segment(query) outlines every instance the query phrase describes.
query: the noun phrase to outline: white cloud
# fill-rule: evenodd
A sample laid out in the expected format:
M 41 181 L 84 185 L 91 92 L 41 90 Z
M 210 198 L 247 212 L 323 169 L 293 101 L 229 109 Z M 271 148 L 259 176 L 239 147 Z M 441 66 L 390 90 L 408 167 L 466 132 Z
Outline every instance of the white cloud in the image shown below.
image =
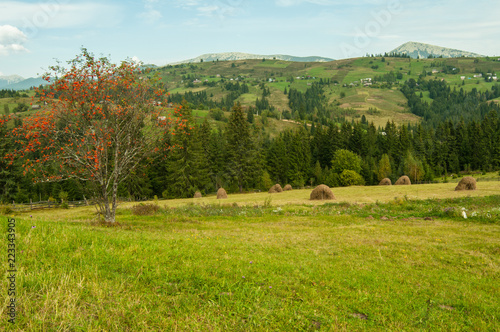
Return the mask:
M 314 4 L 323 6 L 342 5 L 346 6 L 346 1 L 342 0 L 275 0 L 276 5 L 282 7 L 289 7 L 299 5 L 305 3 Z M 357 6 L 370 4 L 371 5 L 379 5 L 387 3 L 387 0 L 359 0 L 355 1 L 348 2 L 350 6 Z
M 177 6 L 178 7 L 185 8 L 189 8 L 196 7 L 200 5 L 202 1 L 198 0 L 176 0 Z
M 121 19 L 121 7 L 94 2 L 76 3 L 70 3 L 66 0 L 46 0 L 46 1 L 35 3 L 29 3 L 18 1 L 3 1 L 0 4 L 0 22 L 4 22 L 18 27 L 29 35 L 43 28 L 66 28 L 86 26 L 107 26 L 114 25 Z
M 157 21 L 162 18 L 162 15 L 160 11 L 156 9 L 156 6 L 158 2 L 158 0 L 143 0 L 144 6 L 144 11 L 138 15 L 147 22 L 149 23 L 153 23 Z
M 134 63 L 139 64 L 143 63 L 142 62 L 137 56 L 133 56 L 131 59 Z
M 0 55 L 8 55 L 12 53 L 28 52 L 28 50 L 22 45 L 28 40 L 25 34 L 17 28 L 13 26 L 9 25 L 0 26 Z

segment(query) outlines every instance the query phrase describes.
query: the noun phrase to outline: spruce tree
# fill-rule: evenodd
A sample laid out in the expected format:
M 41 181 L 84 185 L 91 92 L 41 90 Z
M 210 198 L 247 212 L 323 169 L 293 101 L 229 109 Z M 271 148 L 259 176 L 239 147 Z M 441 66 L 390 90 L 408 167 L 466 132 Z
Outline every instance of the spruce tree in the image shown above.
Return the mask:
M 256 177 L 260 170 L 258 166 L 258 161 L 256 157 L 256 150 L 249 124 L 240 104 L 239 103 L 233 107 L 228 123 L 226 131 L 227 145 L 227 173 L 232 180 L 236 182 L 240 192 L 243 192 L 243 187 Z

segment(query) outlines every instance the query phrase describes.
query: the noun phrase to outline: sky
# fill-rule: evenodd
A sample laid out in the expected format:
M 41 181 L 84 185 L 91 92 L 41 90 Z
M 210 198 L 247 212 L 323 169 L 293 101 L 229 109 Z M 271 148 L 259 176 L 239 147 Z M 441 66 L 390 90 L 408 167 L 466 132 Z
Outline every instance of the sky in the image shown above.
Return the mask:
M 284 54 L 296 56 L 320 56 L 339 59 L 389 52 L 405 42 L 414 41 L 469 51 L 491 56 L 500 55 L 500 1 L 484 0 L 349 0 L 99 0 L 93 1 L 71 0 L 0 0 L 0 75 L 19 75 L 26 78 L 39 76 L 46 72 L 49 66 L 76 58 L 83 46 L 97 56 L 107 56 L 115 63 L 130 57 L 148 64 L 162 65 L 196 57 L 205 53 L 240 52 L 259 54 Z

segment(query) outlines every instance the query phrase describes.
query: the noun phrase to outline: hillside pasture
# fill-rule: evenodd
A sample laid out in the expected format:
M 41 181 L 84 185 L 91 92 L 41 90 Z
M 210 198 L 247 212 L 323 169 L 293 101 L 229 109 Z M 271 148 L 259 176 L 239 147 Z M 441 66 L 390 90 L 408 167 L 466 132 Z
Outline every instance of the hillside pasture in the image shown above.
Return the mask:
M 154 215 L 134 216 L 130 208 L 140 203 L 121 204 L 117 218 L 119 227 L 104 227 L 93 221 L 93 208 L 87 207 L 69 210 L 37 211 L 16 215 L 17 275 L 17 320 L 14 326 L 2 319 L 0 329 L 8 331 L 69 330 L 102 331 L 188 330 L 195 331 L 331 330 L 335 331 L 426 330 L 464 330 L 493 331 L 499 328 L 500 223 L 496 217 L 500 217 L 499 182 L 479 182 L 477 191 L 456 193 L 452 183 L 429 185 L 333 188 L 337 200 L 327 203 L 307 201 L 309 190 L 297 190 L 275 194 L 231 194 L 222 204 L 213 198 L 151 202 L 161 207 Z M 8 298 L 5 297 L 0 313 L 5 318 Z M 467 220 L 461 216 L 462 210 L 470 214 Z M 7 294 L 5 281 L 0 291 Z
M 363 114 L 369 122 L 373 122 L 376 127 L 385 125 L 388 121 L 393 121 L 397 124 L 419 123 L 420 118 L 406 110 L 406 99 L 400 91 L 391 89 L 357 88 L 359 89 L 349 89 L 356 93 L 351 94 L 339 100 L 341 109 L 353 109 L 356 111 L 355 116 L 358 120 Z M 353 116 L 347 116 L 349 120 Z

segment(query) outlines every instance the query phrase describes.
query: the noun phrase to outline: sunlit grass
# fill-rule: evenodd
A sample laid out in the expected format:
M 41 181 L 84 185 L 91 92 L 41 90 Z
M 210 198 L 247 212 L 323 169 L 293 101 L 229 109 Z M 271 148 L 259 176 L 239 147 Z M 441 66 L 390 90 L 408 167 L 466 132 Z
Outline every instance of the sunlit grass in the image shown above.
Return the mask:
M 17 263 L 17 324 L 12 326 L 4 319 L 0 323 L 0 330 L 19 331 L 264 331 L 331 330 L 354 331 L 362 330 L 449 331 L 462 330 L 493 331 L 500 328 L 499 281 L 500 265 L 500 207 L 498 182 L 480 182 L 475 192 L 453 192 L 454 184 L 410 186 L 335 188 L 336 201 L 312 202 L 308 200 L 309 189 L 275 194 L 230 194 L 227 200 L 218 201 L 213 197 L 195 199 L 148 202 L 161 206 L 156 215 L 134 216 L 131 207 L 140 203 L 123 203 L 118 211 L 118 227 L 105 227 L 92 221 L 96 209 L 88 207 L 67 210 L 35 211 L 16 215 Z M 1 282 L 0 292 L 5 295 L 7 282 Z M 5 296 L 0 313 L 5 318 Z

